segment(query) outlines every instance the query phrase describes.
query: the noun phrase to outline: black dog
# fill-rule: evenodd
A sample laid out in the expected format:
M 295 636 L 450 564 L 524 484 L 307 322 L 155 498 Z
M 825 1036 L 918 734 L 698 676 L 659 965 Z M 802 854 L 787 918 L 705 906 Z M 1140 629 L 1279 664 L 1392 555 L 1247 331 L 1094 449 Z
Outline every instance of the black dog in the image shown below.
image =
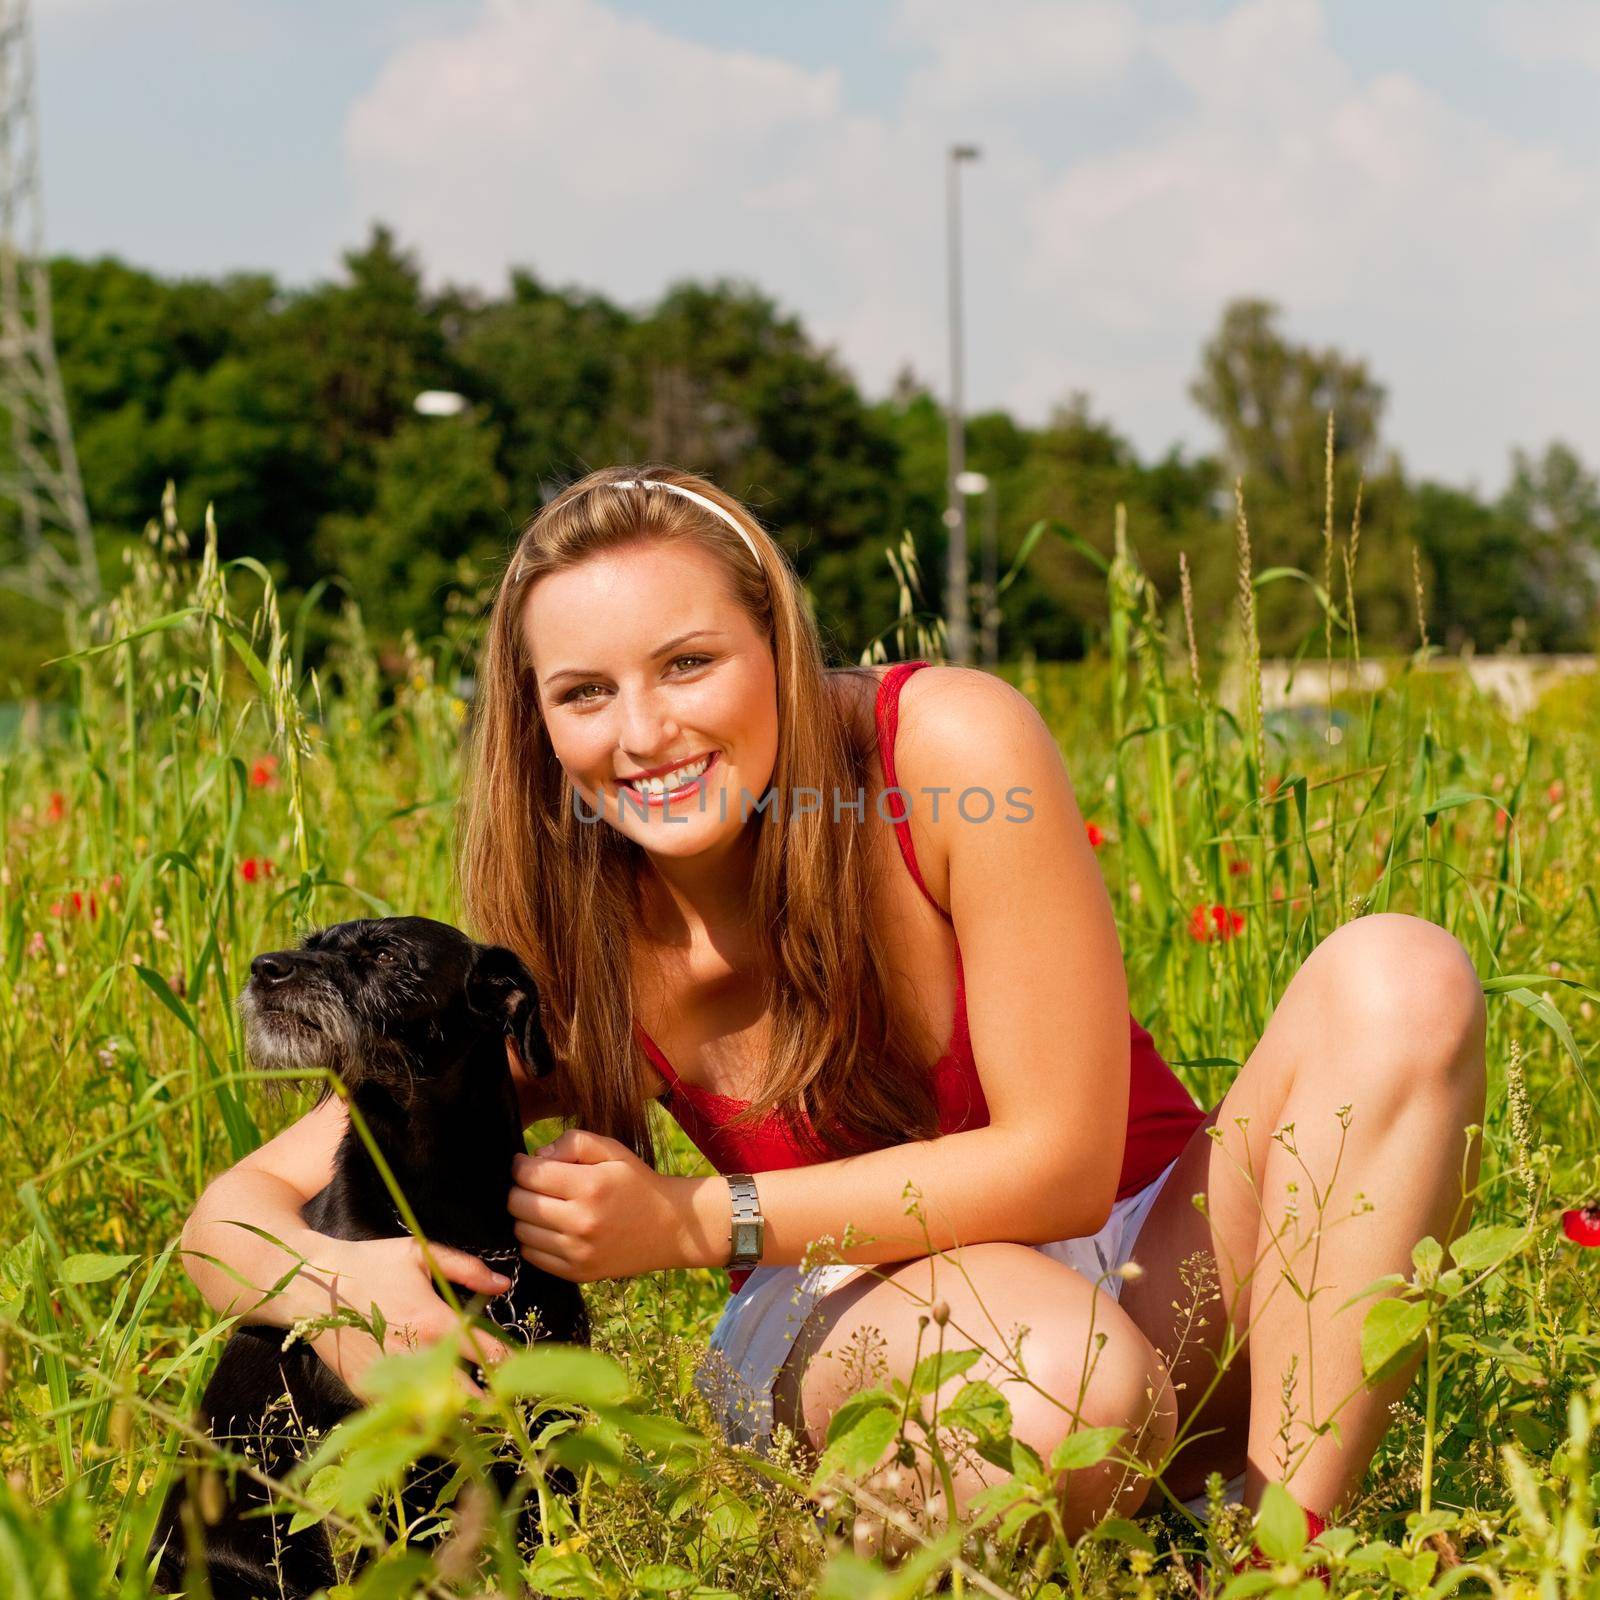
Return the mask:
M 530 1072 L 543 1075 L 553 1064 L 533 981 L 512 951 L 477 944 L 453 927 L 422 917 L 349 921 L 314 932 L 296 949 L 257 956 L 240 1003 L 250 1057 L 262 1068 L 332 1069 L 345 1085 L 428 1239 L 481 1256 L 515 1282 L 485 1310 L 507 1338 L 588 1342 L 588 1320 L 578 1287 L 521 1261 L 506 1205 L 513 1156 L 526 1149 L 504 1041 L 512 1036 Z M 253 1458 L 268 1477 L 281 1478 L 297 1463 L 306 1433 L 322 1434 L 359 1407 L 354 1393 L 302 1340 L 283 1350 L 283 1328 L 243 1323 L 231 1335 L 201 1402 L 204 1424 L 215 1439 Z M 215 1600 L 306 1595 L 337 1580 L 328 1535 L 319 1523 L 290 1535 L 290 1511 L 244 1516 L 271 1498 L 264 1486 L 240 1473 L 219 1518 L 203 1529 L 207 1568 Z M 331 1181 L 301 1209 L 305 1222 L 321 1233 L 348 1240 L 394 1237 L 406 1231 L 391 1197 L 353 1126 L 338 1146 Z M 182 1513 L 186 1483 L 180 1477 L 167 1498 L 150 1549 L 161 1552 L 157 1588 L 171 1594 L 184 1585 L 187 1555 Z M 437 1462 L 421 1464 L 415 1474 L 441 1481 Z

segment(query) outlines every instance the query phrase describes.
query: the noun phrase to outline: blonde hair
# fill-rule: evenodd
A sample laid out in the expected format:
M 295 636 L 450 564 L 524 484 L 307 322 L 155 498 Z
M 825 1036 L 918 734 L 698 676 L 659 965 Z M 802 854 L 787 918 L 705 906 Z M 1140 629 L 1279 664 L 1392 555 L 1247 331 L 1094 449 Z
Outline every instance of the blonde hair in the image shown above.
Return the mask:
M 512 948 L 539 985 L 546 1030 L 557 1060 L 556 1093 L 570 1122 L 613 1137 L 653 1161 L 645 1055 L 635 1035 L 631 951 L 643 918 L 638 883 L 648 852 L 618 829 L 578 818 L 571 784 L 551 746 L 522 630 L 524 603 L 538 581 L 603 551 L 641 540 L 693 541 L 718 560 L 731 595 L 772 649 L 777 687 L 778 743 L 771 787 L 783 796 L 802 788 L 854 797 L 865 784 L 873 742 L 858 737 L 828 680 L 843 673 L 871 676 L 865 668 L 828 669 L 799 578 L 782 550 L 742 505 L 704 478 L 671 467 L 609 468 L 583 477 L 548 503 L 522 530 L 489 616 L 480 656 L 459 818 L 458 861 L 463 908 L 473 937 Z M 777 1111 L 801 1145 L 821 1157 L 934 1135 L 937 1123 L 929 1065 L 889 1012 L 888 953 L 868 918 L 868 862 L 857 820 L 836 821 L 830 807 L 799 815 L 780 805 L 756 813 L 745 825 L 758 830 L 749 924 L 759 945 L 765 1008 L 772 1017 L 772 1048 L 762 1083 L 739 1125 Z M 678 493 L 634 493 L 639 480 L 675 487 Z

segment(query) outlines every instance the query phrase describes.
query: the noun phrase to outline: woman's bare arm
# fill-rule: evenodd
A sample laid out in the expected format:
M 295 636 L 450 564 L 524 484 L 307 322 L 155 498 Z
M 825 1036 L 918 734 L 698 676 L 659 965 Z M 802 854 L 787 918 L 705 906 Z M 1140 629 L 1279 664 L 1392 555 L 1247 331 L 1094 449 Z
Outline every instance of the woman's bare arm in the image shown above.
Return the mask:
M 768 1263 L 797 1263 L 818 1237 L 842 1239 L 847 1226 L 875 1241 L 843 1251 L 849 1261 L 876 1262 L 987 1240 L 1039 1242 L 1091 1234 L 1104 1225 L 1114 1202 L 1124 1150 L 1130 1082 L 1130 1040 L 1126 978 L 1112 910 L 1055 737 L 1028 701 L 1004 682 L 964 668 L 929 668 L 908 681 L 922 692 L 904 721 L 897 745 L 898 777 L 911 796 L 919 861 L 932 894 L 945 888 L 962 956 L 972 1045 L 990 1114 L 988 1126 L 819 1164 L 758 1174 Z M 705 1241 L 703 1265 L 725 1258 L 729 1218 L 728 1186 L 719 1179 L 694 1179 L 691 1240 Z M 964 821 L 956 808 L 957 797 L 973 790 L 991 793 L 995 809 L 987 821 Z M 907 1216 L 907 1186 L 921 1194 L 921 1221 Z M 926 789 L 943 786 L 937 822 Z M 971 793 L 967 814 L 978 817 L 986 803 Z M 1031 807 L 1026 821 L 1006 820 Z
M 334 1155 L 348 1121 L 342 1101 L 332 1097 L 214 1179 L 203 1192 L 185 1224 L 180 1243 L 187 1272 L 206 1301 L 222 1314 L 238 1311 L 246 1319 L 285 1326 L 299 1318 L 328 1311 L 331 1285 L 323 1275 L 304 1272 L 272 1300 L 261 1298 L 293 1266 L 296 1255 L 318 1264 L 325 1239 L 300 1218 L 300 1207 L 331 1179 Z M 235 1223 L 242 1221 L 279 1239 L 288 1250 Z
M 437 1291 L 422 1244 L 408 1236 L 354 1241 L 332 1238 L 309 1227 L 300 1217 L 301 1206 L 328 1183 L 349 1118 L 342 1101 L 332 1097 L 210 1182 L 186 1222 L 180 1242 L 186 1269 L 205 1300 L 222 1314 L 238 1313 L 243 1321 L 285 1326 L 348 1306 L 365 1317 L 376 1304 L 388 1325 L 428 1342 L 448 1336 L 459 1339 L 463 1354 L 480 1362 L 505 1355 L 504 1344 L 464 1327 Z M 311 1348 L 360 1396 L 365 1372 L 380 1352 L 375 1341 L 361 1329 L 339 1324 L 312 1337 Z M 498 1294 L 510 1281 L 467 1252 L 428 1241 L 428 1254 L 450 1281 L 473 1293 Z M 508 1039 L 507 1054 L 525 1123 L 559 1112 L 545 1083 L 528 1078 Z M 463 1386 L 476 1387 L 462 1374 Z

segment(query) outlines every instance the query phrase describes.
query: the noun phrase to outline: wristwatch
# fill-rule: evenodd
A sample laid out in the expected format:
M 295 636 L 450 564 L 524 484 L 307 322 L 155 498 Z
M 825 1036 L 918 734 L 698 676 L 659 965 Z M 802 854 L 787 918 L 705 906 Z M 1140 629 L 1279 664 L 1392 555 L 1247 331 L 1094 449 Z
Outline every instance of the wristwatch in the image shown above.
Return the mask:
M 731 1254 L 727 1265 L 734 1269 L 752 1268 L 759 1263 L 764 1246 L 764 1219 L 760 1211 L 758 1193 L 752 1176 L 748 1174 L 726 1175 L 732 1198 Z

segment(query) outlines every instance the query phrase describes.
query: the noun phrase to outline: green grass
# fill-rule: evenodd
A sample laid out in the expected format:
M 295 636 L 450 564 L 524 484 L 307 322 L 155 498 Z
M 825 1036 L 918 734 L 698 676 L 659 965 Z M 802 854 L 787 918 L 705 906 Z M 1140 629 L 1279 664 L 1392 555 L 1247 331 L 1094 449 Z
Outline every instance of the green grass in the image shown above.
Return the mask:
M 446 637 L 408 646 L 390 692 L 352 610 L 318 679 L 301 671 L 297 628 L 253 563 L 219 569 L 209 536 L 195 560 L 169 509 L 105 613 L 79 625 L 75 656 L 55 666 L 65 712 L 42 737 L 5 748 L 0 812 L 0 1597 L 145 1593 L 138 1555 L 200 1387 L 227 1329 L 200 1303 L 173 1253 L 181 1222 L 205 1181 L 295 1114 L 248 1069 L 232 1004 L 251 956 L 315 922 L 403 911 L 455 918 L 449 842 L 472 632 L 464 612 Z M 1304 956 L 1340 922 L 1386 908 L 1430 916 L 1465 942 L 1489 993 L 1490 1096 L 1472 1245 L 1448 1265 L 1422 1248 L 1414 1280 L 1370 1329 L 1428 1357 L 1331 1548 L 1334 1593 L 1595 1594 L 1596 1263 L 1560 1236 L 1560 1210 L 1600 1193 L 1595 1156 L 1600 692 L 1580 680 L 1513 725 L 1458 676 L 1398 663 L 1390 686 L 1306 720 L 1220 705 L 1183 632 L 1181 609 L 1154 595 L 1121 531 L 1107 580 L 1109 652 L 1079 667 L 1020 661 L 1004 668 L 1056 729 L 1086 816 L 1098 826 L 1136 1011 L 1204 1104 L 1219 1099 Z M 1184 1593 L 1205 1540 L 1175 1512 L 1024 1546 L 1016 1535 L 1049 1502 L 1042 1465 L 1009 1444 L 1003 1411 L 968 1393 L 954 1431 L 1011 1468 L 968 1529 L 929 1528 L 924 1552 L 892 1573 L 851 1553 L 852 1468 L 868 1465 L 890 1403 L 916 1445 L 924 1392 L 867 1401 L 844 1418 L 817 1483 L 793 1459 L 766 1467 L 718 1440 L 690 1375 L 726 1291 L 722 1274 L 688 1271 L 592 1288 L 598 1355 L 532 1358 L 468 1412 L 436 1353 L 394 1357 L 387 1394 L 294 1491 L 384 1556 L 355 1588 L 362 1595 L 515 1593 L 519 1578 L 552 1595 L 824 1595 Z M 437 1558 L 405 1538 L 368 1492 L 393 1479 L 398 1439 L 417 1451 L 448 1443 L 470 1461 L 507 1433 L 530 1461 L 567 1460 L 583 1482 L 570 1514 L 551 1507 L 545 1548 L 518 1553 L 504 1511 L 472 1492 L 458 1499 L 459 1535 Z M 1334 600 L 1331 528 L 1319 623 L 1303 671 L 1358 647 L 1347 598 Z M 519 1399 L 546 1394 L 580 1403 L 582 1424 L 543 1441 L 521 1432 Z M 937 653 L 940 636 L 920 628 L 915 565 L 902 566 L 896 653 Z M 1303 1559 L 1269 1503 L 1256 1534 L 1291 1589 Z M 1240 630 L 1232 650 L 1254 684 L 1250 611 L 1258 589 L 1241 524 Z M 1235 938 L 1196 940 L 1190 920 L 1217 905 L 1244 918 Z

